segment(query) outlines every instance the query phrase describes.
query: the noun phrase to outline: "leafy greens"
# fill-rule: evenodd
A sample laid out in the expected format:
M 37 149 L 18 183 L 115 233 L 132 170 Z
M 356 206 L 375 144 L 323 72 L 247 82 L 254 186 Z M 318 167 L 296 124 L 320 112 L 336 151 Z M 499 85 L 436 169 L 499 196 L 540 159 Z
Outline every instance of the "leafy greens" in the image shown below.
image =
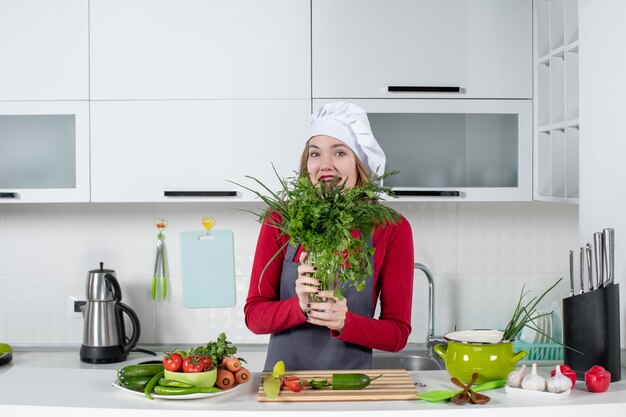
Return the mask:
M 320 288 L 334 289 L 334 295 L 341 300 L 344 287 L 351 286 L 360 291 L 365 287 L 367 277 L 374 272 L 369 258 L 374 254 L 374 248 L 367 245 L 367 237 L 373 234 L 375 227 L 399 222 L 400 216 L 395 210 L 379 203 L 383 194 L 396 197 L 391 188 L 382 186 L 382 180 L 397 172 L 391 172 L 378 176 L 373 176 L 361 185 L 351 188 L 347 187 L 336 178 L 333 182 L 314 185 L 306 173 L 285 179 L 274 170 L 283 188 L 276 192 L 271 190 L 257 178 L 248 176 L 265 190 L 267 194 L 231 181 L 259 197 L 268 207 L 264 210 L 255 214 L 261 223 L 266 221 L 288 236 L 293 244 L 301 244 L 314 260 L 316 270 L 315 277 L 321 280 Z M 289 242 L 287 242 L 273 256 L 262 271 L 261 280 L 267 268 Z M 337 283 L 336 289 L 330 284 L 336 279 Z M 358 238 L 352 235 L 353 231 L 359 232 Z

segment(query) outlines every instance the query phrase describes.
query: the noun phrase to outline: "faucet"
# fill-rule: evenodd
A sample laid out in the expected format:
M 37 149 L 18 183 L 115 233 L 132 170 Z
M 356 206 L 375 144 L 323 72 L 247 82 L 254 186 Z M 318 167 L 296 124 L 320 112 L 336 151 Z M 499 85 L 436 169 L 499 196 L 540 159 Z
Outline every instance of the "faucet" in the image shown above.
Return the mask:
M 441 364 L 443 361 L 438 355 L 434 353 L 434 346 L 442 343 L 446 343 L 446 340 L 440 336 L 435 336 L 435 322 L 434 315 L 435 311 L 434 300 L 434 282 L 431 271 L 424 265 L 420 263 L 414 263 L 414 269 L 423 271 L 428 280 L 429 285 L 428 304 L 428 323 L 427 344 L 428 354 Z

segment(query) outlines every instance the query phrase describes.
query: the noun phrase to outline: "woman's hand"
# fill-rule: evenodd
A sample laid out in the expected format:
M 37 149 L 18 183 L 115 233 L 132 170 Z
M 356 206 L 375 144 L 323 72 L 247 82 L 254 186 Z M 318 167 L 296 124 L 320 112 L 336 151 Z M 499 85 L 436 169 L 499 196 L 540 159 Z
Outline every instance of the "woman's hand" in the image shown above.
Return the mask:
M 307 314 L 309 299 L 309 293 L 315 293 L 319 291 L 320 281 L 310 275 L 316 271 L 313 265 L 305 264 L 305 262 L 309 254 L 304 250 L 299 257 L 300 264 L 297 269 L 298 277 L 295 282 L 296 285 L 295 290 L 299 300 L 299 305 L 303 314 Z
M 308 304 L 308 316 L 307 321 L 310 323 L 326 327 L 340 332 L 344 329 L 346 314 L 348 310 L 347 305 L 347 300 L 345 297 L 341 300 L 334 296 L 332 291 L 322 291 L 318 293 L 318 297 L 323 297 L 327 298 L 327 302 L 313 302 Z

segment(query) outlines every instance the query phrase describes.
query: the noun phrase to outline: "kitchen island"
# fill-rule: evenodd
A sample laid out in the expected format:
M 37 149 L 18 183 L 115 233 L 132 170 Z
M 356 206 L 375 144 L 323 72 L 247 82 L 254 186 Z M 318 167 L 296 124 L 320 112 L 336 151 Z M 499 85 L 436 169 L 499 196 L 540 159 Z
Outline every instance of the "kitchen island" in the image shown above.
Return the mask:
M 623 415 L 626 410 L 626 380 L 611 384 L 608 392 L 597 394 L 588 393 L 583 382 L 578 381 L 571 395 L 559 400 L 539 400 L 511 396 L 502 388 L 485 392 L 493 399 L 486 405 L 467 404 L 461 407 L 450 403 L 428 403 L 420 400 L 398 401 L 304 402 L 281 402 L 261 403 L 256 400 L 261 378 L 260 372 L 253 372 L 251 381 L 233 391 L 215 397 L 190 400 L 150 400 L 143 396 L 128 393 L 112 386 L 116 378 L 116 370 L 124 366 L 155 358 L 144 354 L 132 353 L 127 361 L 115 364 L 99 365 L 86 364 L 79 360 L 78 351 L 17 351 L 11 364 L 0 367 L 0 416 L 13 416 L 28 413 L 43 413 L 48 417 L 95 416 L 171 416 L 173 412 L 178 416 L 206 416 L 208 411 L 220 416 L 242 416 L 275 415 L 279 413 L 289 416 L 320 414 L 324 416 L 378 416 L 393 412 L 394 416 L 438 415 L 489 416 L 556 416 Z M 414 382 L 427 385 L 418 390 L 454 389 L 446 371 L 418 371 L 409 373 Z M 549 369 L 542 369 L 545 376 Z

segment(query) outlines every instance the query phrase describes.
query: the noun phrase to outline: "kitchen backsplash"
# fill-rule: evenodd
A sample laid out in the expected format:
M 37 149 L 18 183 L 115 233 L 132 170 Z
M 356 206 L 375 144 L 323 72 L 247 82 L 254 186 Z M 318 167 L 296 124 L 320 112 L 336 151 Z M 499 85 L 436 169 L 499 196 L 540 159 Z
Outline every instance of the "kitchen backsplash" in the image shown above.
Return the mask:
M 19 345 L 81 344 L 83 318 L 72 310 L 71 296 L 84 300 L 87 272 L 98 267 L 99 262 L 116 271 L 123 293 L 123 301 L 136 311 L 141 321 L 141 343 L 194 344 L 214 338 L 223 330 L 235 343 L 266 343 L 269 336 L 252 334 L 245 326 L 243 311 L 259 226 L 253 215 L 242 210 L 260 210 L 262 205 L 217 203 L 213 204 L 175 203 L 169 204 L 26 204 L 0 205 L 0 340 Z M 578 245 L 578 206 L 535 202 L 519 203 L 392 203 L 409 219 L 414 233 L 415 261 L 424 264 L 433 272 L 435 283 L 436 333 L 442 334 L 455 328 L 503 328 L 524 284 L 526 289 L 538 293 L 561 277 L 567 278 L 567 252 Z M 215 229 L 233 230 L 235 243 L 236 307 L 189 309 L 183 308 L 180 257 L 180 232 L 191 230 L 202 230 L 201 218 L 208 215 L 217 219 Z M 149 295 L 155 253 L 156 231 L 153 220 L 162 216 L 170 222 L 165 232 L 170 270 L 170 292 L 167 300 L 154 302 Z M 419 270 L 415 277 L 412 342 L 424 342 L 427 331 L 427 280 Z M 546 303 L 568 296 L 568 285 L 565 279 L 550 296 Z

